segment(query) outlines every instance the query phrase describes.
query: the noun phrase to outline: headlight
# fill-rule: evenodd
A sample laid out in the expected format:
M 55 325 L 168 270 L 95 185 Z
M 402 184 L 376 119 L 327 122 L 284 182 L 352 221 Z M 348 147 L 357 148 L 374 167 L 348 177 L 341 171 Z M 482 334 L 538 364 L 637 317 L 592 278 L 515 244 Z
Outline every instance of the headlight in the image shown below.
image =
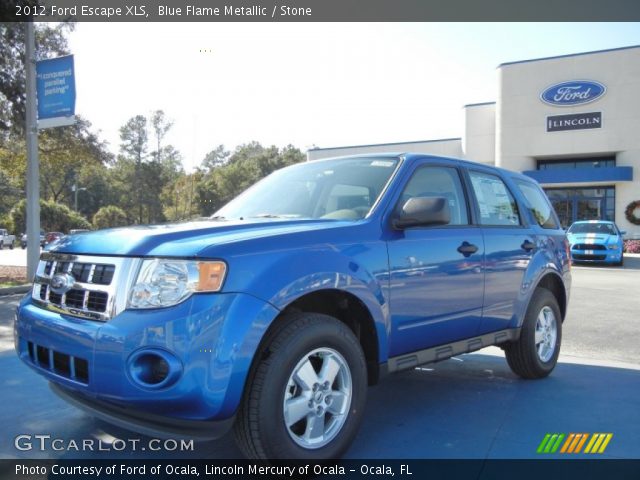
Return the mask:
M 608 249 L 615 250 L 619 249 L 619 245 L 617 244 L 610 244 L 609 246 L 608 244 Z
M 212 292 L 219 291 L 222 285 L 226 271 L 226 266 L 224 262 L 216 261 L 202 261 L 163 259 L 152 259 L 143 261 L 137 277 L 130 291 L 127 308 L 155 308 L 173 306 L 183 301 L 195 292 Z

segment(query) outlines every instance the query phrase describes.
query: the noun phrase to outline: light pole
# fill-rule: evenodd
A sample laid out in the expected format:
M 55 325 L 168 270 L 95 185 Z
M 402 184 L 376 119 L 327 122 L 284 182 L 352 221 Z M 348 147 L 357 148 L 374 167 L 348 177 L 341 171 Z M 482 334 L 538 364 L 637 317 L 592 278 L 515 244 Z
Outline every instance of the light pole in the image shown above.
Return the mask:
M 33 279 L 40 256 L 40 208 L 38 148 L 38 141 L 36 91 L 36 71 L 34 22 L 25 22 L 25 38 L 26 50 L 25 55 L 26 93 L 26 141 L 28 162 L 27 163 L 27 223 L 26 227 L 27 239 L 27 273 L 29 282 Z
M 79 188 L 74 184 L 72 187 L 72 191 L 74 192 L 74 209 L 77 213 L 78 209 L 78 191 L 85 191 L 88 189 L 83 187 Z

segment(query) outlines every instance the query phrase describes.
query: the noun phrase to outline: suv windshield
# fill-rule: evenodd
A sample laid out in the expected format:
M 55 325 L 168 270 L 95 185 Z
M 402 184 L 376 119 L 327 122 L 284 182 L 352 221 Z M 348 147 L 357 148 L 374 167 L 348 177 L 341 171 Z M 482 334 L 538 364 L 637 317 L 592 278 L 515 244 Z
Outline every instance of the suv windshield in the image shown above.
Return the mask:
M 385 158 L 361 157 L 309 162 L 295 165 L 276 171 L 247 190 L 216 212 L 211 218 L 218 219 L 275 218 L 315 218 L 345 220 L 357 220 L 365 217 L 373 206 L 395 170 L 398 163 L 398 158 Z
M 606 223 L 577 223 L 579 224 L 574 224 L 568 229 L 567 233 L 575 234 L 582 233 L 589 233 L 611 235 L 617 235 L 616 230 L 612 224 Z

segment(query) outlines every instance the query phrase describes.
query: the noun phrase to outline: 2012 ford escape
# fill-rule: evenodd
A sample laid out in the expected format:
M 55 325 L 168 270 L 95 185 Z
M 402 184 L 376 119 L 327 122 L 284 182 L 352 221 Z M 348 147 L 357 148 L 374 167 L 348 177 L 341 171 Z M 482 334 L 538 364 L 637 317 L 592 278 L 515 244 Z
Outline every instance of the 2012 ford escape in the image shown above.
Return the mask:
M 242 452 L 253 458 L 321 459 L 338 457 L 348 448 L 363 417 L 367 387 L 386 374 L 494 345 L 500 345 L 513 372 L 526 379 L 548 376 L 557 362 L 571 283 L 568 244 L 553 209 L 538 184 L 523 175 L 470 162 L 417 154 L 350 157 L 303 163 L 277 171 L 230 202 L 208 220 L 182 224 L 111 229 L 66 237 L 41 256 L 32 291 L 18 306 L 14 341 L 21 360 L 49 380 L 56 394 L 99 417 L 138 432 L 216 438 L 232 428 Z

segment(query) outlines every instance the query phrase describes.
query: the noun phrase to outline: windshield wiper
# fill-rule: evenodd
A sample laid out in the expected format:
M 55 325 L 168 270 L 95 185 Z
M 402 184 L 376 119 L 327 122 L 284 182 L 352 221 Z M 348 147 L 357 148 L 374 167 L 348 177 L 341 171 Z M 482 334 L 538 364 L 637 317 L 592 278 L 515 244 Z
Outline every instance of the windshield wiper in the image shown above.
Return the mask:
M 225 221 L 227 220 L 226 217 L 219 215 L 214 216 L 208 217 L 208 220 L 217 221 Z

